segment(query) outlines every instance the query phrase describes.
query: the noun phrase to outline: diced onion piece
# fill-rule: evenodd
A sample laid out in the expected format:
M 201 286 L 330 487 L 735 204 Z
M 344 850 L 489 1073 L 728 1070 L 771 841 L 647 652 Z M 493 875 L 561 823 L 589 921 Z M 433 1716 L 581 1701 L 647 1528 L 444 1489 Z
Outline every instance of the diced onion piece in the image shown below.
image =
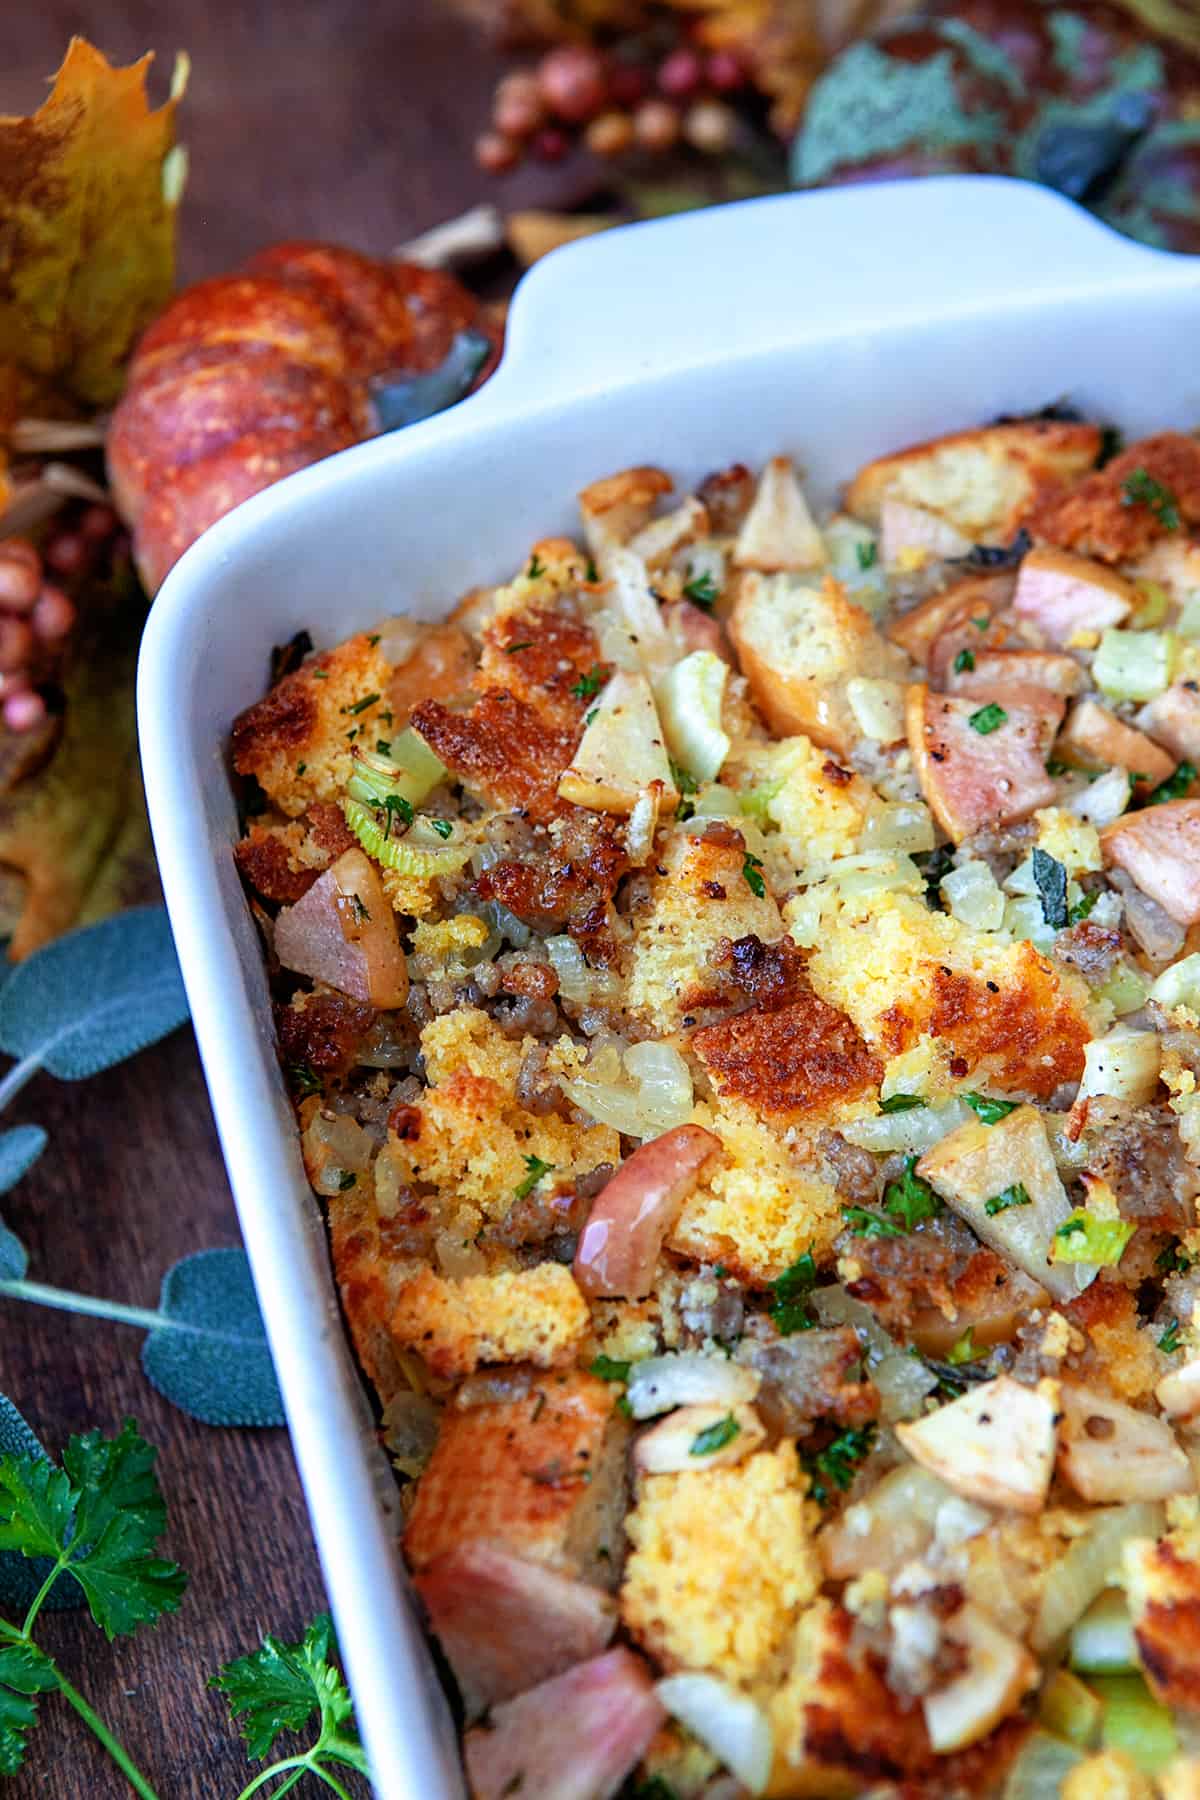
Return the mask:
M 603 598 L 603 612 L 621 626 L 634 646 L 641 668 L 652 680 L 674 660 L 675 650 L 661 615 L 645 564 L 636 553 L 626 548 L 614 548 L 598 553 L 601 572 L 610 585 Z
M 1115 1015 L 1120 1016 L 1138 1011 L 1145 1003 L 1149 995 L 1149 985 L 1138 967 L 1121 958 L 1115 965 L 1107 980 L 1097 991 L 1097 997 L 1112 1006 Z
M 695 1671 L 666 1677 L 656 1685 L 656 1695 L 668 1713 L 705 1745 L 753 1796 L 766 1792 L 773 1758 L 773 1741 L 770 1723 L 760 1707 L 715 1676 Z
M 1059 1472 L 1084 1500 L 1096 1504 L 1160 1500 L 1193 1490 L 1195 1484 L 1191 1466 L 1165 1420 L 1115 1400 L 1095 1390 L 1064 1383 L 1061 1396 L 1062 1420 L 1059 1447 Z
M 850 1504 L 822 1530 L 818 1541 L 827 1575 L 834 1580 L 848 1580 L 874 1569 L 891 1577 L 912 1560 L 923 1557 L 934 1539 L 939 1514 L 947 1502 L 961 1503 L 946 1485 L 928 1471 L 910 1462 L 888 1471 L 863 1498 Z
M 1037 948 L 1045 950 L 1052 946 L 1057 935 L 1055 928 L 1046 924 L 1040 899 L 1033 896 L 1007 900 L 1004 910 L 1004 925 L 1014 938 L 1030 942 Z
M 831 572 L 856 602 L 876 618 L 884 609 L 889 599 L 887 579 L 875 534 L 869 527 L 845 514 L 838 514 L 825 525 L 823 534 Z
M 733 789 L 718 783 L 705 783 L 693 800 L 693 815 L 699 817 L 722 817 L 739 818 L 742 812 L 742 799 Z
M 1011 1767 L 1003 1792 L 1003 1800 L 1046 1800 L 1060 1793 L 1065 1779 L 1083 1760 L 1083 1751 L 1047 1732 L 1038 1729 L 1028 1738 Z
M 705 1162 L 722 1147 L 719 1139 L 699 1126 L 682 1125 L 642 1145 L 619 1169 L 596 1199 L 579 1240 L 573 1267 L 578 1285 L 587 1296 L 643 1299 L 651 1292 L 655 1270 L 663 1240 L 674 1224 L 683 1201 L 695 1186 Z
M 561 1085 L 569 1098 L 597 1121 L 630 1136 L 652 1138 L 688 1121 L 693 1107 L 693 1086 L 690 1072 L 678 1049 L 668 1043 L 649 1040 L 642 1044 L 628 1047 L 620 1061 L 612 1048 Z
M 780 456 L 771 459 L 764 467 L 753 502 L 740 529 L 733 554 L 735 564 L 769 573 L 809 569 L 824 564 L 826 554 L 823 540 L 814 523 L 790 458 Z
M 652 1428 L 639 1436 L 634 1447 L 634 1464 L 639 1473 L 645 1475 L 691 1472 L 735 1465 L 764 1443 L 766 1432 L 753 1408 L 746 1404 L 703 1403 L 684 1406 L 670 1412 Z
M 565 999 L 575 1003 L 600 1005 L 617 1000 L 621 990 L 619 977 L 610 971 L 590 967 L 578 943 L 567 935 L 556 935 L 545 940 L 548 955 L 559 981 L 559 991 Z
M 852 677 L 846 683 L 846 699 L 863 736 L 885 745 L 899 743 L 905 736 L 904 691 L 900 682 L 880 678 Z
M 1161 1041 L 1157 1033 L 1117 1025 L 1102 1038 L 1091 1041 L 1085 1048 L 1085 1064 L 1076 1102 L 1095 1096 L 1112 1096 L 1139 1105 L 1151 1100 L 1158 1086 L 1161 1057 Z M 1196 975 L 1200 979 L 1200 953 L 1190 960 L 1196 963 Z
M 729 666 L 710 650 L 696 650 L 673 665 L 656 683 L 656 695 L 662 728 L 670 754 L 679 765 L 700 781 L 715 780 L 730 750 L 731 740 L 721 725 L 722 707 Z
M 708 1404 L 729 1407 L 755 1400 L 762 1378 L 752 1367 L 732 1361 L 724 1354 L 681 1350 L 639 1360 L 631 1369 L 625 1395 L 634 1419 L 644 1420 L 685 1405 Z
M 651 687 L 645 676 L 618 671 L 610 680 L 597 701 L 571 763 L 559 782 L 558 794 L 572 804 L 620 814 L 630 814 L 642 794 L 657 783 L 663 810 L 673 810 L 679 798 L 671 776 L 663 735 Z
M 944 1627 L 947 1639 L 966 1654 L 965 1667 L 942 1686 L 926 1693 L 921 1702 L 932 1749 L 939 1754 L 949 1754 L 976 1742 L 1018 1706 L 1025 1693 L 1038 1682 L 1039 1667 L 1021 1643 L 996 1627 L 982 1610 L 969 1603 L 953 1614 Z
M 1104 631 L 1093 661 L 1092 674 L 1097 687 L 1109 698 L 1119 701 L 1148 701 L 1170 686 L 1177 652 L 1177 643 L 1173 633 L 1158 631 L 1129 631 L 1114 627 Z
M 840 1133 L 851 1143 L 877 1154 L 892 1152 L 919 1153 L 931 1148 L 951 1131 L 968 1122 L 972 1116 L 962 1100 L 955 1099 L 942 1106 L 916 1109 L 847 1122 L 839 1126 Z
M 1179 635 L 1191 639 L 1200 637 L 1200 593 L 1193 593 L 1185 600 L 1175 628 Z
M 1139 1667 L 1132 1621 L 1125 1595 L 1120 1589 L 1109 1589 L 1101 1594 L 1072 1629 L 1069 1650 L 1071 1668 L 1084 1673 L 1118 1673 L 1135 1669 Z
M 1138 1537 L 1157 1538 L 1164 1524 L 1163 1507 L 1150 1501 L 1106 1508 L 1091 1515 L 1087 1529 L 1048 1570 L 1031 1638 L 1032 1648 L 1040 1655 L 1054 1649 L 1105 1588 L 1121 1579 L 1123 1544 Z
M 407 965 L 400 946 L 396 916 L 383 890 L 378 872 L 360 849 L 346 850 L 296 904 L 282 909 L 275 922 L 274 947 L 280 963 L 286 968 L 324 982 L 355 999 L 388 1010 L 403 1005 L 408 993 Z
M 984 1505 L 1007 1507 L 1033 1514 L 1043 1508 L 1054 1464 L 1056 1403 L 1050 1392 L 1026 1387 L 1005 1375 L 973 1387 L 960 1398 L 911 1423 L 897 1425 L 896 1434 L 910 1455 L 954 1490 Z
M 644 791 L 638 798 L 630 814 L 626 834 L 626 852 L 633 867 L 642 867 L 648 860 L 653 848 L 658 821 L 661 795 L 654 788 Z
M 1157 1774 L 1176 1754 L 1180 1745 L 1170 1711 L 1152 1695 L 1141 1674 L 1097 1675 L 1091 1683 L 1103 1703 L 1102 1740 L 1105 1748 L 1124 1752 L 1146 1774 Z
M 685 1119 L 693 1104 L 693 1083 L 687 1064 L 678 1049 L 666 1042 L 649 1039 L 628 1046 L 623 1057 L 625 1069 L 638 1088 L 640 1104 L 652 1115 L 659 1118 L 682 1114 Z
M 923 891 L 924 883 L 919 869 L 906 853 L 890 850 L 870 850 L 824 862 L 810 864 L 799 874 L 802 884 L 825 882 L 836 884 L 844 895 L 873 892 L 879 890 Z
M 882 1416 L 889 1423 L 915 1418 L 922 1412 L 924 1400 L 938 1387 L 938 1378 L 921 1359 L 903 1351 L 882 1358 L 872 1369 L 871 1378 L 880 1396 Z
M 470 860 L 473 851 L 470 844 L 445 839 L 428 825 L 415 821 L 405 836 L 399 838 L 391 837 L 376 812 L 359 801 L 347 799 L 341 803 L 347 825 L 367 853 L 384 866 L 401 874 L 423 879 L 456 873 Z
M 388 752 L 370 752 L 356 747 L 352 750 L 354 772 L 347 786 L 352 799 L 380 806 L 389 795 L 400 796 L 414 806 L 421 804 L 446 776 L 447 768 L 414 729 L 408 728 L 392 740 Z
M 1200 1013 L 1200 951 L 1184 957 L 1167 968 L 1158 976 L 1149 989 L 1149 998 L 1166 1010 L 1184 1007 L 1193 1012 Z
M 927 806 L 921 801 L 898 801 L 886 803 L 866 819 L 861 836 L 864 851 L 882 850 L 901 851 L 911 856 L 930 851 L 935 847 L 936 839 L 932 817 Z
M 1121 767 L 1113 767 L 1084 789 L 1067 800 L 1066 808 L 1097 828 L 1112 823 L 1127 810 L 1132 790 L 1130 772 Z
M 382 1427 L 384 1443 L 397 1469 L 411 1479 L 422 1473 L 431 1456 L 438 1437 L 440 1410 L 429 1397 L 406 1389 L 402 1389 L 392 1396 L 383 1412 Z
M 989 865 L 981 860 L 971 860 L 949 871 L 940 884 L 952 917 L 976 929 L 996 931 L 1003 926 L 1005 915 L 1005 897 Z

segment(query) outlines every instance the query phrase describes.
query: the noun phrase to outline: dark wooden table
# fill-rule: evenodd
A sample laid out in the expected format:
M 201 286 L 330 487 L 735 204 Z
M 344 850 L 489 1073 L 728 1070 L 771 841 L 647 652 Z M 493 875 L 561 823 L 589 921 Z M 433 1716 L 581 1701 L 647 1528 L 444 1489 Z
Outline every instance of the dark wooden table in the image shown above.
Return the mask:
M 181 219 L 181 278 L 191 279 L 226 268 L 273 238 L 323 236 L 381 253 L 485 195 L 469 150 L 499 66 L 470 29 L 434 0 L 51 0 L 5 8 L 0 59 L 0 111 L 27 112 L 37 104 L 73 30 L 83 31 L 115 60 L 157 49 L 156 88 L 164 90 L 175 48 L 189 49 L 194 69 L 181 127 L 191 154 L 191 180 Z M 94 1425 L 110 1431 L 131 1414 L 160 1448 L 160 1472 L 172 1516 L 168 1549 L 192 1574 L 181 1612 L 152 1631 L 109 1647 L 82 1614 L 47 1619 L 47 1641 L 167 1800 L 233 1800 L 249 1773 L 242 1751 L 205 1679 L 221 1662 L 254 1646 L 263 1630 L 295 1636 L 323 1602 L 321 1578 L 286 1433 L 216 1431 L 191 1422 L 157 1397 L 141 1375 L 139 1331 L 27 1307 L 7 1306 L 0 1317 L 0 1383 L 55 1454 L 68 1434 Z M 4 1201 L 4 1214 L 31 1250 L 32 1274 L 42 1280 L 139 1304 L 155 1304 L 162 1272 L 183 1253 L 238 1242 L 238 1230 L 191 1034 L 183 1033 L 122 1068 L 77 1087 L 40 1079 L 23 1092 L 5 1123 L 39 1121 L 52 1140 L 42 1162 Z M 130 1790 L 63 1702 L 50 1699 L 25 1775 L 5 1785 L 13 1799 L 114 1800 Z

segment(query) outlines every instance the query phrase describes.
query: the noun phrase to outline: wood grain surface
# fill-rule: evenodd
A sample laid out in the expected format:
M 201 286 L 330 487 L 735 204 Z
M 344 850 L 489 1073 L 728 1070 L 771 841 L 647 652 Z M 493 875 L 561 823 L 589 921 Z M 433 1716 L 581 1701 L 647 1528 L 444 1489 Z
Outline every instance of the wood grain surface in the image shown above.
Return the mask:
M 469 153 L 499 65 L 468 27 L 434 0 L 45 0 L 39 6 L 7 5 L 0 34 L 0 111 L 32 111 L 74 31 L 82 31 L 116 60 L 157 49 L 156 84 L 164 91 L 176 47 L 190 51 L 194 71 L 180 131 L 191 152 L 191 179 L 181 218 L 181 278 L 218 273 L 272 239 L 324 235 L 379 254 L 479 199 L 486 190 Z M 71 1432 L 135 1416 L 160 1451 L 160 1472 L 172 1518 L 167 1548 L 192 1574 L 182 1610 L 153 1630 L 111 1646 L 81 1613 L 46 1618 L 45 1639 L 167 1800 L 233 1800 L 250 1773 L 239 1742 L 205 1679 L 221 1662 L 254 1646 L 263 1630 L 295 1636 L 323 1602 L 320 1573 L 285 1431 L 217 1431 L 189 1421 L 150 1390 L 139 1365 L 140 1331 L 11 1304 L 0 1313 L 0 1388 L 17 1403 L 54 1454 Z M 238 1242 L 237 1227 L 193 1041 L 186 1031 L 120 1069 L 76 1087 L 41 1078 L 23 1092 L 5 1123 L 40 1122 L 51 1136 L 43 1161 L 5 1200 L 4 1214 L 29 1248 L 36 1279 L 153 1306 L 164 1269 L 188 1251 Z M 131 1791 L 63 1702 L 48 1698 L 25 1774 L 3 1785 L 11 1799 L 115 1800 Z M 521 187 L 536 196 L 541 177 L 530 176 Z

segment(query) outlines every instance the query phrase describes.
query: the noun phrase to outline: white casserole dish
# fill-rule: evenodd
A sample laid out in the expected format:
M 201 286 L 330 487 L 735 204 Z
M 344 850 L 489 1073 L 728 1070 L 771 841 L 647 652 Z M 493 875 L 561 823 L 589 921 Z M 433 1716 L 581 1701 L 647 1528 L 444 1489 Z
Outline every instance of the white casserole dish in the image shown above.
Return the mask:
M 440 418 L 347 451 L 272 488 L 214 527 L 174 570 L 156 601 L 142 647 L 138 697 L 143 766 L 160 867 L 212 1101 L 281 1383 L 330 1597 L 378 1790 L 388 1800 L 446 1800 L 463 1792 L 449 1718 L 407 1596 L 396 1549 L 397 1502 L 338 1317 L 320 1217 L 301 1165 L 292 1112 L 276 1062 L 260 947 L 230 855 L 237 821 L 224 761 L 230 719 L 264 690 L 270 649 L 304 626 L 324 646 L 392 611 L 437 616 L 467 587 L 507 577 L 537 537 L 574 529 L 573 494 L 587 481 L 633 462 L 660 462 L 686 483 L 737 458 L 755 464 L 778 450 L 795 454 L 819 503 L 868 458 L 920 438 L 1067 397 L 1132 434 L 1200 424 L 1200 370 L 1190 355 L 1200 314 L 1200 260 L 1163 255 L 1122 240 L 1046 190 L 1006 180 L 956 177 L 768 199 L 616 232 L 560 251 L 527 276 L 515 302 L 503 366 L 482 392 Z

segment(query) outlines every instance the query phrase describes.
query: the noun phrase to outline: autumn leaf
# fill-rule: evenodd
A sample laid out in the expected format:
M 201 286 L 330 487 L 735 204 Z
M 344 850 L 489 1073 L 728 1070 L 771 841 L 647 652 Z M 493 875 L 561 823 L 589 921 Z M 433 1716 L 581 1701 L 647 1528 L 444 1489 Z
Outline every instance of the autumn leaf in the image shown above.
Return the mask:
M 184 176 L 184 152 L 175 146 L 175 110 L 186 81 L 187 58 L 178 58 L 169 100 L 152 111 L 145 92 L 150 55 L 127 68 L 113 68 L 98 49 L 74 37 L 45 104 L 30 118 L 0 117 L 0 418 L 56 401 L 87 409 L 110 404 L 120 392 L 123 366 L 139 334 L 169 297 L 174 277 L 175 214 Z

